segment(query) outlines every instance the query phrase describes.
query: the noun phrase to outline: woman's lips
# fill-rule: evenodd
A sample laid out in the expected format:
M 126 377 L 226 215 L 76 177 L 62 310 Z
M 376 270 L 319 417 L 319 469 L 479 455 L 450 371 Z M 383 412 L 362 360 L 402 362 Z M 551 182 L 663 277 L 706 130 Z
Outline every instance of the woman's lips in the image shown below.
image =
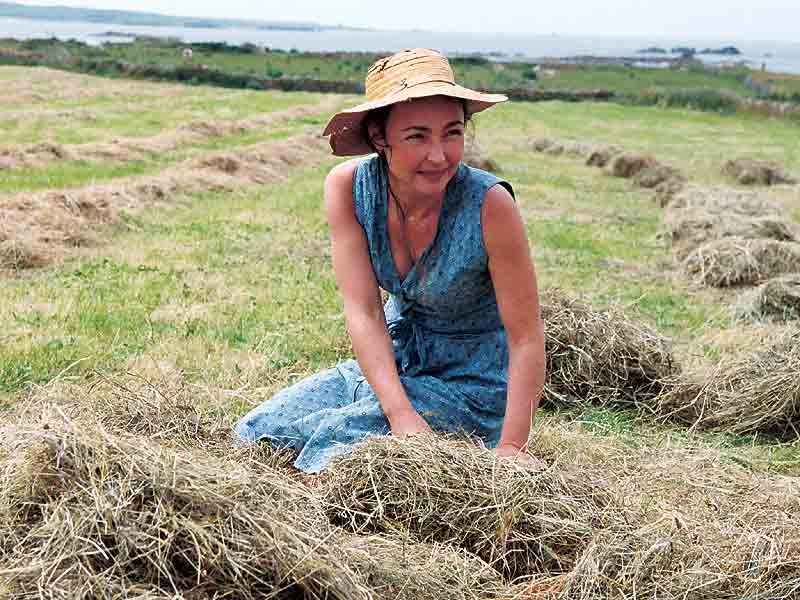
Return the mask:
M 445 169 L 441 170 L 437 170 L 433 171 L 429 170 L 423 171 L 419 171 L 420 175 L 421 175 L 426 179 L 433 181 L 438 181 L 444 177 L 449 173 L 450 169 Z

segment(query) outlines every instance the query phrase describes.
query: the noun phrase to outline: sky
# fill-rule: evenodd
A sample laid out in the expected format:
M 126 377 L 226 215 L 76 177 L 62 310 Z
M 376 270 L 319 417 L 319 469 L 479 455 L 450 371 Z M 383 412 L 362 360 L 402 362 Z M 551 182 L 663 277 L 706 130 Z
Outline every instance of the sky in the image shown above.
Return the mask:
M 60 5 L 90 8 L 132 10 L 182 16 L 196 16 L 284 21 L 313 21 L 321 24 L 393 29 L 418 29 L 449 32 L 610 36 L 747 40 L 800 42 L 800 0 L 661 0 L 657 2 L 630 0 L 462 0 L 447 2 L 443 0 L 404 0 L 393 2 L 374 0 L 224 0 L 10 0 L 29 5 Z

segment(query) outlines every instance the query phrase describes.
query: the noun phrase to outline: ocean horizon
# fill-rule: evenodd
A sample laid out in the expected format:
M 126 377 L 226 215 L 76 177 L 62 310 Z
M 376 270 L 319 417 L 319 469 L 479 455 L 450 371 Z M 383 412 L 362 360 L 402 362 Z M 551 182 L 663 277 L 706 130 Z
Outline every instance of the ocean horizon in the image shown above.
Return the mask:
M 700 55 L 696 57 L 707 63 L 744 62 L 753 68 L 761 68 L 762 63 L 769 71 L 800 74 L 800 43 L 741 40 L 732 38 L 589 36 L 547 35 L 452 33 L 429 31 L 369 30 L 356 29 L 290 30 L 263 30 L 251 28 L 197 28 L 158 26 L 129 26 L 109 23 L 52 21 L 1 17 L 0 22 L 0 38 L 28 39 L 54 37 L 65 40 L 74 39 L 93 44 L 124 41 L 131 38 L 105 35 L 110 32 L 176 38 L 188 43 L 207 42 L 226 42 L 232 44 L 252 43 L 276 49 L 316 52 L 357 51 L 380 53 L 415 47 L 433 48 L 450 55 L 478 53 L 491 56 L 498 60 L 535 60 L 589 55 L 601 57 L 662 57 L 671 55 L 651 55 L 638 53 L 643 48 L 658 47 L 668 50 L 674 47 L 717 48 L 733 45 L 743 53 L 738 56 L 716 55 Z

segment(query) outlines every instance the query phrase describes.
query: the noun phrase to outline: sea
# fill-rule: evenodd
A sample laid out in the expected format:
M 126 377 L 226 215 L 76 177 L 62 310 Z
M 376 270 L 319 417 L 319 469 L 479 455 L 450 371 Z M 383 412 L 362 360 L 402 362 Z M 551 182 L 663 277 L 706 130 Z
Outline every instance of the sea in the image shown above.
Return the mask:
M 740 56 L 698 55 L 706 63 L 744 62 L 756 69 L 765 67 L 768 71 L 800 74 L 800 43 L 783 41 L 762 41 L 740 40 L 735 38 L 715 39 L 668 37 L 621 37 L 487 33 L 448 33 L 428 31 L 329 29 L 296 31 L 247 28 L 198 28 L 135 26 L 89 22 L 50 21 L 0 17 L 0 38 L 9 37 L 20 39 L 51 37 L 80 40 L 92 44 L 129 41 L 138 35 L 176 38 L 188 43 L 208 41 L 235 44 L 251 43 L 275 49 L 321 52 L 347 51 L 392 52 L 405 48 L 424 47 L 436 49 L 450 56 L 479 53 L 499 61 L 522 60 L 534 61 L 549 58 L 563 58 L 589 55 L 601 57 L 658 57 L 662 55 L 640 54 L 639 50 L 652 47 L 669 49 L 680 46 L 701 49 L 734 46 L 742 52 Z

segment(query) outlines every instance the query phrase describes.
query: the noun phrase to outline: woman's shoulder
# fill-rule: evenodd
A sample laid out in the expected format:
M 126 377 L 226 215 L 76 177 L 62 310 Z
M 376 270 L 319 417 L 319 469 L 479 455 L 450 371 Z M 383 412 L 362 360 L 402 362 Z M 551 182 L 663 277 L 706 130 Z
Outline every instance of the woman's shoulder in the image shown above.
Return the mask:
M 480 205 L 490 196 L 489 192 L 497 186 L 504 189 L 512 198 L 516 198 L 512 185 L 506 180 L 493 173 L 463 163 L 456 178 L 456 185 L 462 187 L 462 194 L 466 193 L 474 198 L 476 202 Z

